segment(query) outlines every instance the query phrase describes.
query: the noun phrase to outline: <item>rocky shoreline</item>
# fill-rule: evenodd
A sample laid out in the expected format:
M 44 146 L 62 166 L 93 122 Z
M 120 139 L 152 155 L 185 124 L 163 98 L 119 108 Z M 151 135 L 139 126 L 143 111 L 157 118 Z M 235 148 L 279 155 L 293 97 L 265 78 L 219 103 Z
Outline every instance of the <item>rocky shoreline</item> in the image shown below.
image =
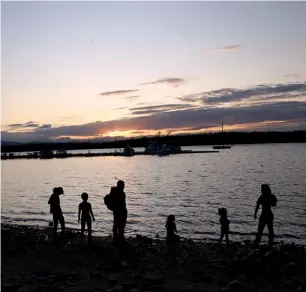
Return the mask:
M 147 238 L 139 235 L 132 238 L 127 238 L 125 246 L 119 247 L 114 246 L 111 237 L 93 237 L 93 243 L 82 242 L 79 233 L 73 230 L 67 230 L 65 235 L 52 239 L 49 228 L 44 229 L 22 226 L 1 225 L 1 231 L 1 291 L 29 291 L 34 292 L 55 291 L 96 292 L 100 291 L 119 292 L 190 292 L 221 291 L 225 292 L 244 291 L 256 292 L 273 291 L 306 291 L 306 250 L 304 246 L 283 243 L 275 245 L 271 250 L 264 244 L 257 250 L 251 241 L 239 242 L 232 242 L 229 247 L 211 242 L 195 242 L 191 240 L 183 240 L 179 245 L 168 247 L 164 240 Z

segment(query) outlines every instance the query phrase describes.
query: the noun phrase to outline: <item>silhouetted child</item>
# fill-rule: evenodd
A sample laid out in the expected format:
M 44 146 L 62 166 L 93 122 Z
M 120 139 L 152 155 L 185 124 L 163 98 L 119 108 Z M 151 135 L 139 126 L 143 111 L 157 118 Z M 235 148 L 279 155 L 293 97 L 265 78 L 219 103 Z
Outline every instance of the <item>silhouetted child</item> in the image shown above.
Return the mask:
M 65 222 L 60 205 L 60 200 L 59 196 L 62 194 L 64 194 L 63 188 L 61 187 L 57 187 L 53 189 L 53 193 L 50 197 L 48 203 L 49 205 L 50 203 L 50 213 L 54 214 L 53 215 L 53 231 L 56 235 L 58 225 L 58 221 L 59 223 L 60 221 L 62 233 L 63 232 L 65 231 Z
M 175 216 L 173 215 L 169 215 L 167 219 L 166 225 L 167 235 L 167 243 L 172 243 L 180 241 L 180 236 L 174 233 L 178 233 L 176 227 L 175 220 Z
M 81 236 L 84 236 L 85 226 L 87 223 L 89 241 L 90 239 L 91 241 L 91 235 L 92 231 L 91 227 L 92 227 L 91 221 L 91 217 L 92 215 L 92 220 L 95 221 L 94 215 L 93 214 L 91 205 L 88 201 L 88 194 L 86 193 L 82 193 L 81 197 L 83 200 L 84 201 L 79 204 L 78 219 L 78 223 L 81 219 Z
M 220 208 L 218 209 L 218 213 L 220 216 L 221 234 L 221 235 L 219 240 L 220 244 L 223 239 L 223 238 L 225 234 L 226 239 L 226 243 L 229 244 L 229 240 L 228 236 L 229 232 L 229 226 L 230 222 L 227 217 L 227 210 L 224 208 Z

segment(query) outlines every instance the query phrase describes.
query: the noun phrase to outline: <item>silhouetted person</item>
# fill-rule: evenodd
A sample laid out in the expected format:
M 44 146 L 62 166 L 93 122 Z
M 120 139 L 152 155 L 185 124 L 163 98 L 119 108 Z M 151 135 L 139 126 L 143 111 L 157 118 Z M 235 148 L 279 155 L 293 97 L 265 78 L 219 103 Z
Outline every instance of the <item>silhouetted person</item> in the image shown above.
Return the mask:
M 120 180 L 117 182 L 117 186 L 116 188 L 112 188 L 110 195 L 112 196 L 113 210 L 114 222 L 113 231 L 114 241 L 117 241 L 122 242 L 125 240 L 124 235 L 125 228 L 127 219 L 126 196 L 125 192 L 124 191 L 125 185 L 124 181 Z
M 54 214 L 53 215 L 53 231 L 56 235 L 58 224 L 59 221 L 61 225 L 61 231 L 64 232 L 65 232 L 65 222 L 60 205 L 60 200 L 59 196 L 62 194 L 64 194 L 63 188 L 62 187 L 58 187 L 53 189 L 53 193 L 50 197 L 48 203 L 49 205 L 50 203 L 50 213 Z
M 218 213 L 220 216 L 221 234 L 219 241 L 219 243 L 221 243 L 225 235 L 227 245 L 229 244 L 229 240 L 228 236 L 229 232 L 229 226 L 230 222 L 227 217 L 227 210 L 224 208 L 220 208 L 218 209 Z
M 277 201 L 276 197 L 272 194 L 270 187 L 266 184 L 262 184 L 261 187 L 261 191 L 262 193 L 257 202 L 254 215 L 254 220 L 256 219 L 257 213 L 260 206 L 261 204 L 262 208 L 262 212 L 259 220 L 257 237 L 256 238 L 256 245 L 258 246 L 261 240 L 262 235 L 265 227 L 267 225 L 269 233 L 269 245 L 272 245 L 274 237 L 274 231 L 273 224 L 274 216 L 271 209 L 272 206 L 276 206 L 277 202 Z
M 81 236 L 84 236 L 85 226 L 87 223 L 88 232 L 88 236 L 89 240 L 91 240 L 92 226 L 91 218 L 94 222 L 95 220 L 94 216 L 93 214 L 91 205 L 88 201 L 88 194 L 86 193 L 82 193 L 81 197 L 83 200 L 84 201 L 79 204 L 78 219 L 78 223 L 81 219 Z
M 173 215 L 169 215 L 167 218 L 166 226 L 167 234 L 167 243 L 172 243 L 179 242 L 180 240 L 180 236 L 174 233 L 178 233 L 176 227 L 175 220 L 175 216 Z

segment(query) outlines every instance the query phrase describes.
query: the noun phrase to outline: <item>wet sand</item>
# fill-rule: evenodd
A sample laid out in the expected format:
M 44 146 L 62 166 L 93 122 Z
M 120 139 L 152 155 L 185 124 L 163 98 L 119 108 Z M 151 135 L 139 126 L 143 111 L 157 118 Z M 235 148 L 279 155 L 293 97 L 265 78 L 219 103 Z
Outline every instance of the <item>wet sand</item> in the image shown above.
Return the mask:
M 255 249 L 252 242 L 232 242 L 229 247 L 212 242 L 194 242 L 190 240 L 183 240 L 179 245 L 172 247 L 167 247 L 164 240 L 147 238 L 138 235 L 133 238 L 127 238 L 126 243 L 123 247 L 115 247 L 112 242 L 112 238 L 93 237 L 93 243 L 88 245 L 87 238 L 82 242 L 79 233 L 68 229 L 65 235 L 52 240 L 49 228 L 41 229 L 28 227 L 1 225 L 1 248 L 2 274 L 1 291 L 30 291 L 34 292 L 49 291 L 90 291 L 137 292 L 154 291 L 168 292 L 243 291 L 306 291 L 306 247 L 293 244 L 277 244 L 270 250 L 264 243 L 259 249 Z

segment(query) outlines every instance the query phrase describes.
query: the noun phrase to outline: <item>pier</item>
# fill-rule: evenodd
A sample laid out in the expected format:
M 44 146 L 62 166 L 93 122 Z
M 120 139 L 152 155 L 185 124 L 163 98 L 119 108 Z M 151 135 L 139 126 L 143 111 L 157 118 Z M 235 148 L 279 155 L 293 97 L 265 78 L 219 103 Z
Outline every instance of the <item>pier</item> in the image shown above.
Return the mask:
M 19 155 L 13 154 L 15 155 L 8 154 L 10 155 L 1 155 L 1 160 L 23 159 L 51 159 L 55 158 L 59 159 L 75 157 L 116 157 L 114 156 L 121 157 L 146 156 L 168 156 L 172 155 L 191 154 L 201 154 L 212 153 L 216 153 L 220 152 L 215 150 L 197 151 L 187 150 L 183 150 L 181 151 L 176 153 L 164 155 L 154 155 L 150 153 L 148 153 L 144 151 L 140 151 L 136 152 L 132 155 L 128 155 L 123 152 L 119 152 L 97 153 L 69 153 L 62 155 L 64 154 L 56 154 L 45 157 L 40 157 L 39 155 L 29 154 L 31 153 Z

